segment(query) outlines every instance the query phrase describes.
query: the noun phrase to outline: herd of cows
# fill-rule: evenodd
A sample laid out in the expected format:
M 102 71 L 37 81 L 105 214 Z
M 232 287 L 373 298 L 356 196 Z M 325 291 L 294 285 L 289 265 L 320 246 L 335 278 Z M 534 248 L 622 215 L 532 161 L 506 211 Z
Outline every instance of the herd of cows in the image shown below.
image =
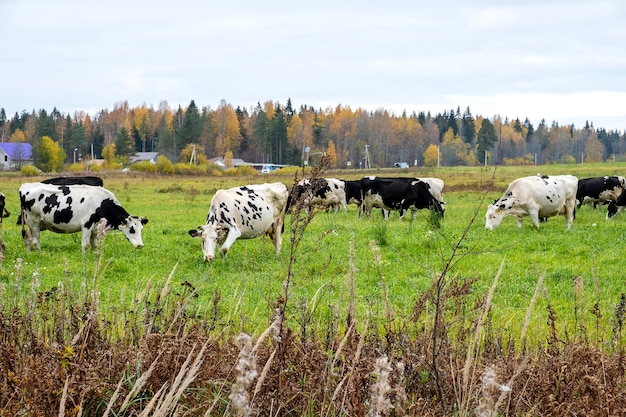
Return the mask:
M 212 198 L 205 224 L 189 231 L 189 235 L 202 241 L 203 260 L 208 261 L 214 260 L 216 249 L 224 258 L 234 241 L 269 235 L 278 254 L 281 249 L 285 215 L 297 207 L 307 210 L 314 205 L 330 209 L 347 211 L 347 205 L 352 203 L 358 206 L 359 217 L 370 216 L 373 208 L 381 208 L 385 220 L 391 210 L 398 210 L 401 218 L 410 210 L 414 219 L 417 210 L 428 209 L 443 218 L 445 211 L 443 195 L 444 182 L 439 178 L 378 177 L 372 176 L 356 180 L 346 180 L 327 178 L 301 180 L 290 189 L 281 182 L 256 184 L 218 190 Z M 82 250 L 97 246 L 98 237 L 111 230 L 120 230 L 135 248 L 143 247 L 141 232 L 148 218 L 130 215 L 111 192 L 104 188 L 103 180 L 98 177 L 58 177 L 35 183 L 25 183 L 19 188 L 20 212 L 18 219 L 27 250 L 40 248 L 40 231 L 47 230 L 58 233 L 82 232 Z M 583 204 L 608 204 L 607 218 L 618 214 L 626 204 L 626 178 L 619 176 L 609 176 L 581 179 L 571 175 L 539 175 L 519 178 L 510 183 L 503 196 L 487 207 L 485 228 L 494 230 L 505 216 L 515 216 L 520 228 L 524 217 L 530 216 L 534 227 L 539 229 L 539 222 L 553 216 L 564 214 L 569 229 L 575 217 L 575 210 Z M 5 207 L 5 195 L 0 193 L 0 218 L 10 216 Z M 0 247 L 4 253 L 4 245 L 0 236 Z

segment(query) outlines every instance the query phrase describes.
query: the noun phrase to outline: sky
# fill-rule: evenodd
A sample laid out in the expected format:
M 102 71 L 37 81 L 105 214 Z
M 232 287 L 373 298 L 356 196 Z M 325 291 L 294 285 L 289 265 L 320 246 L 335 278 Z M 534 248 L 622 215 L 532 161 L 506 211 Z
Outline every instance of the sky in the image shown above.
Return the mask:
M 86 0 L 0 0 L 0 105 L 10 119 L 17 112 L 56 108 L 63 113 L 86 112 L 92 115 L 126 100 L 131 107 L 144 105 L 157 108 L 165 101 L 170 108 L 186 107 L 193 99 L 198 107 L 218 108 L 222 102 L 249 109 L 270 100 L 285 105 L 289 98 L 295 110 L 304 105 L 320 109 L 341 106 L 371 110 L 385 109 L 397 115 L 423 111 L 435 114 L 460 108 L 462 114 L 468 107 L 474 116 L 528 119 L 536 127 L 542 120 L 583 127 L 587 121 L 607 130 L 626 131 L 626 0 L 579 1 L 575 0 L 357 1 L 317 1 L 109 0 L 105 2 Z

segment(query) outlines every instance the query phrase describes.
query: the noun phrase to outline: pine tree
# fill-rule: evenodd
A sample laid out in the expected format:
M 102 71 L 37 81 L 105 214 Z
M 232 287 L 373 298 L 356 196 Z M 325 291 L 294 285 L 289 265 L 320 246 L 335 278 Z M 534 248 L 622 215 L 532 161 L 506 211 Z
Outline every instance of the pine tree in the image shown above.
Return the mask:
M 117 135 L 115 143 L 117 155 L 122 156 L 129 156 L 135 153 L 134 146 L 134 141 L 130 136 L 128 130 L 124 127 L 122 127 Z
M 480 129 L 477 135 L 477 157 L 479 161 L 484 161 L 486 153 L 497 141 L 497 137 L 494 125 L 485 117 L 482 121 Z
M 179 146 L 182 147 L 190 143 L 199 143 L 202 129 L 201 117 L 198 108 L 193 99 L 184 114 L 183 122 L 178 135 L 180 139 Z

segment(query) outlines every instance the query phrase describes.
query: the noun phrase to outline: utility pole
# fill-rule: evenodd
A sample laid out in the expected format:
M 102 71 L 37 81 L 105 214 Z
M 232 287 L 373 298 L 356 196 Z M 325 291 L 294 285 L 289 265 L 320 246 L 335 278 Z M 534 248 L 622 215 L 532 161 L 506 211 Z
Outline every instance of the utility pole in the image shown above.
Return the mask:
M 366 144 L 365 147 L 364 167 L 364 169 L 370 169 L 371 167 L 370 162 L 369 149 L 369 145 Z

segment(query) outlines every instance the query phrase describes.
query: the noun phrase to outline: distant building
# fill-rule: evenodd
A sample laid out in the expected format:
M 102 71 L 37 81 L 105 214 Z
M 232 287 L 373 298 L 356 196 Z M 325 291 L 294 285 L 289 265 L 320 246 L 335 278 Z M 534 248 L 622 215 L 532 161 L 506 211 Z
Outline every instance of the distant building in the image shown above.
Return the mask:
M 211 158 L 208 162 L 213 163 L 223 168 L 229 168 L 225 166 L 224 159 L 221 157 L 217 157 L 215 158 Z M 233 167 L 238 167 L 244 165 L 253 165 L 249 163 L 248 163 L 241 159 L 237 158 L 233 158 L 232 161 Z
M 5 170 L 18 170 L 24 165 L 33 165 L 33 160 L 32 147 L 30 143 L 0 142 L 0 169 Z
M 130 163 L 133 163 L 143 161 L 148 161 L 152 163 L 156 163 L 159 153 L 157 152 L 138 152 L 131 156 L 130 159 Z

